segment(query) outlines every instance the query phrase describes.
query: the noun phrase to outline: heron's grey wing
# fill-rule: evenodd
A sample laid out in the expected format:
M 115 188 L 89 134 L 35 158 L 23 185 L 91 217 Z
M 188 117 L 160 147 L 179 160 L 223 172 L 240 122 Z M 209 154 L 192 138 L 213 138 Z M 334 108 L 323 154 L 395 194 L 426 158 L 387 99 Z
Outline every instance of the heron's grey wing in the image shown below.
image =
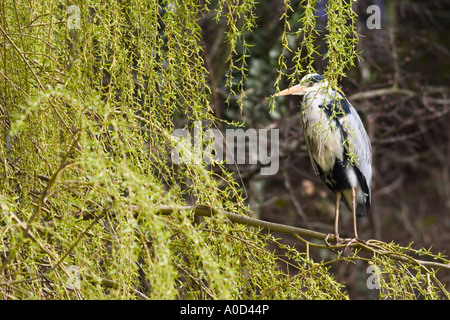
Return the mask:
M 362 174 L 365 180 L 365 185 L 361 184 L 364 192 L 369 193 L 372 174 L 372 169 L 371 165 L 372 159 L 372 147 L 368 135 L 360 118 L 357 112 L 351 104 L 344 98 L 339 100 L 342 107 L 346 112 L 345 116 L 339 118 L 340 125 L 346 132 L 348 142 L 346 146 L 347 152 L 350 154 L 354 153 L 356 162 L 354 165 Z

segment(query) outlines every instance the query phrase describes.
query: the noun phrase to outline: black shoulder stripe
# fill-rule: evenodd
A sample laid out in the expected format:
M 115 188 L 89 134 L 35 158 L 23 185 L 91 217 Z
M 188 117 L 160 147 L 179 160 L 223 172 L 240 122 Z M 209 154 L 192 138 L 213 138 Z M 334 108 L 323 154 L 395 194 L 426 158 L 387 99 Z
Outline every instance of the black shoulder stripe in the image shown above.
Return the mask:
M 315 74 L 309 78 L 309 80 L 314 82 L 317 83 L 325 79 L 324 78 L 324 77 L 318 74 Z
M 350 103 L 344 98 L 342 99 L 338 99 L 332 100 L 329 104 L 325 106 L 324 110 L 328 118 L 333 118 L 335 117 L 340 118 L 351 113 Z

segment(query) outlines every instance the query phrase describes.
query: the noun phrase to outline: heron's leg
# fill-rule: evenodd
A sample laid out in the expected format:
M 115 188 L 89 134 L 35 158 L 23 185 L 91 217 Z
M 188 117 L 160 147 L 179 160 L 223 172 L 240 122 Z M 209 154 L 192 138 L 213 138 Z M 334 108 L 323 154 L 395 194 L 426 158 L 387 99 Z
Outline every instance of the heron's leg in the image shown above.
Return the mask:
M 351 188 L 351 198 L 352 206 L 353 220 L 354 238 L 346 239 L 344 241 L 346 244 L 346 248 L 345 246 L 344 252 L 347 252 L 348 249 L 351 244 L 356 242 L 365 243 L 365 241 L 360 239 L 359 239 L 357 231 L 356 214 L 356 193 L 355 188 Z
M 338 227 L 339 229 L 339 207 L 341 195 L 341 193 L 342 192 L 338 191 L 336 193 L 335 213 L 335 218 L 334 231 L 335 241 L 337 242 L 339 238 Z
M 341 192 L 337 190 L 336 195 L 335 216 L 334 233 L 335 242 L 338 243 L 339 239 L 338 227 L 339 215 L 339 205 L 341 196 Z M 328 241 L 328 240 L 331 235 L 331 233 L 325 237 L 324 241 L 329 247 L 330 245 Z
M 353 217 L 353 223 L 354 235 L 355 239 L 359 239 L 357 232 L 356 214 L 356 197 L 355 188 L 352 187 L 351 190 L 352 209 Z

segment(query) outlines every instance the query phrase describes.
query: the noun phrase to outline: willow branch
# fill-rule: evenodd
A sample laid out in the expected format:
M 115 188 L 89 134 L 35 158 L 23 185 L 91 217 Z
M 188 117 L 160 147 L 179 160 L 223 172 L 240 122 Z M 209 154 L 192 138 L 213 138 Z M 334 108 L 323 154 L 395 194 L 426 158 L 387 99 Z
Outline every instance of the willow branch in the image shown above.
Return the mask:
M 377 240 L 369 240 L 365 242 L 354 241 L 354 242 L 339 244 L 346 239 L 340 238 L 336 239 L 331 235 L 307 229 L 266 221 L 249 217 L 250 216 L 240 215 L 226 211 L 213 208 L 206 205 L 188 206 L 179 206 L 175 207 L 160 205 L 158 213 L 164 215 L 169 215 L 176 211 L 185 210 L 192 210 L 195 215 L 209 217 L 220 214 L 225 216 L 232 222 L 267 230 L 271 232 L 280 232 L 294 236 L 296 239 L 312 247 L 328 249 L 335 249 L 358 248 L 369 253 L 388 256 L 395 260 L 403 262 L 411 262 L 425 268 L 429 267 L 434 268 L 441 268 L 450 270 L 450 264 L 446 264 L 437 262 L 420 260 L 407 255 L 401 255 L 397 253 L 391 252 L 382 247 L 383 243 Z M 337 243 L 336 245 L 330 245 L 326 244 L 322 245 L 305 240 L 305 237 L 324 241 L 328 238 L 329 241 L 333 241 Z
M 253 218 L 248 216 L 240 215 L 222 210 L 218 210 L 205 205 L 172 207 L 162 205 L 159 209 L 159 213 L 165 215 L 169 215 L 178 210 L 193 210 L 196 215 L 201 216 L 211 216 L 219 214 L 225 215 L 231 222 L 248 225 L 249 226 L 265 229 L 272 232 L 280 232 L 288 234 L 296 234 L 300 236 L 314 238 L 320 240 L 324 240 L 328 235 L 323 233 L 310 230 L 266 221 Z M 334 236 L 330 236 L 329 239 L 333 239 Z

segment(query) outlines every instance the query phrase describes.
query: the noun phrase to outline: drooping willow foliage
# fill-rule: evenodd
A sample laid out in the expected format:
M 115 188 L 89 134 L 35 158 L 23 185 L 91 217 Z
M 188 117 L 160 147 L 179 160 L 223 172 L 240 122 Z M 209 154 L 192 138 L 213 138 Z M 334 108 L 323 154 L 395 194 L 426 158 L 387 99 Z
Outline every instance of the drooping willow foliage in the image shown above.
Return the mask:
M 291 15 L 296 9 L 291 6 L 289 0 L 287 3 L 281 17 L 284 23 L 284 30 L 281 39 L 283 49 L 279 58 L 280 70 L 276 83 L 277 85 L 283 76 L 287 76 L 293 84 L 298 82 L 303 74 L 315 72 L 313 65 L 316 58 L 323 59 L 327 62 L 324 74 L 334 88 L 338 86 L 337 81 L 344 76 L 347 69 L 354 66 L 355 60 L 359 57 L 356 48 L 358 41 L 358 35 L 356 25 L 357 16 L 353 8 L 354 1 L 329 1 L 325 9 L 327 20 L 326 26 L 318 26 L 317 4 L 321 1 L 313 0 L 302 0 L 301 3 L 303 10 L 300 20 L 302 27 L 297 30 L 292 30 L 291 26 L 292 20 Z M 294 69 L 288 71 L 286 53 L 294 52 Z M 300 46 L 293 48 L 290 40 L 294 35 L 300 41 Z M 321 40 L 326 51 L 322 53 L 316 40 Z
M 336 281 L 326 265 L 312 262 L 307 253 L 278 242 L 270 233 L 230 222 L 220 215 L 195 220 L 192 210 L 176 210 L 180 206 L 201 204 L 244 215 L 252 213 L 242 194 L 240 185 L 220 163 L 209 165 L 192 157 L 182 163 L 172 162 L 173 147 L 179 142 L 172 134 L 176 123 L 184 123 L 185 130 L 192 131 L 194 122 L 201 121 L 205 127 L 217 125 L 211 105 L 208 73 L 205 66 L 200 19 L 226 20 L 227 26 L 224 48 L 229 54 L 227 84 L 230 93 L 245 99 L 244 82 L 251 51 L 244 37 L 255 28 L 254 1 L 98 1 L 12 1 L 1 3 L 0 100 L 1 145 L 0 153 L 0 296 L 5 299 L 88 299 L 97 298 L 120 299 L 185 299 L 296 299 L 300 298 L 347 299 L 345 287 Z M 327 58 L 331 61 L 349 63 L 355 56 L 336 45 Z M 171 215 L 160 215 L 161 205 L 175 208 Z M 330 75 L 341 76 L 345 70 L 329 68 Z M 329 12 L 338 20 L 338 8 L 332 7 Z M 343 9 L 352 17 L 351 6 L 343 5 Z M 273 250 L 274 246 L 283 250 L 283 257 Z M 311 6 L 314 2 L 309 0 L 301 5 Z M 305 46 L 312 41 L 305 36 Z M 312 25 L 304 27 L 312 33 Z M 306 62 L 299 60 L 298 67 Z

